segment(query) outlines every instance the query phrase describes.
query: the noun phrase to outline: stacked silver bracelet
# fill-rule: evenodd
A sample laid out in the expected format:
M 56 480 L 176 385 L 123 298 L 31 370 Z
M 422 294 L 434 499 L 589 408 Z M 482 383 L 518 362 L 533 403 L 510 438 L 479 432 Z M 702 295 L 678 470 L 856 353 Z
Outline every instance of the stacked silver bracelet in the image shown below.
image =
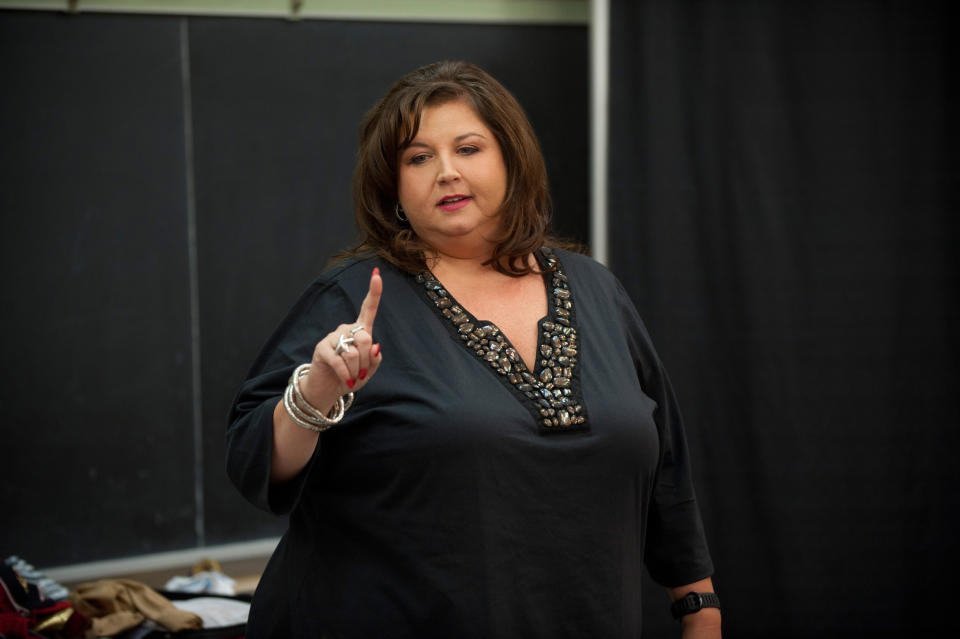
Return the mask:
M 346 411 L 351 405 L 354 399 L 354 392 L 338 398 L 336 405 L 326 414 L 309 404 L 302 395 L 299 384 L 299 378 L 309 374 L 310 364 L 302 364 L 295 369 L 292 374 L 283 396 L 284 407 L 291 418 L 296 424 L 306 429 L 316 432 L 323 432 L 342 420 Z

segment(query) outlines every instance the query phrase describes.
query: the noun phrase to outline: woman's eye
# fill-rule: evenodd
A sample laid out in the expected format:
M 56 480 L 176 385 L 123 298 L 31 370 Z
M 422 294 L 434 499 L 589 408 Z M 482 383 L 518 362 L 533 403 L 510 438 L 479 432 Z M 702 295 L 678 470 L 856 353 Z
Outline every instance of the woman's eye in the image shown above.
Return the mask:
M 463 155 L 471 155 L 479 151 L 476 147 L 468 146 L 466 147 L 461 147 L 458 151 Z
M 425 154 L 420 154 L 414 156 L 410 158 L 409 162 L 414 165 L 423 164 L 429 157 Z

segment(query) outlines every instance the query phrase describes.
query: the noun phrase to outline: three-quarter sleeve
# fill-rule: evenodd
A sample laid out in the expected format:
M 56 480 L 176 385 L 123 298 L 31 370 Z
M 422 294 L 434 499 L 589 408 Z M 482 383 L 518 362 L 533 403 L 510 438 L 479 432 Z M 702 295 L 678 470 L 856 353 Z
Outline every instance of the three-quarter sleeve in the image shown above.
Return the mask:
M 271 484 L 270 477 L 273 441 L 273 412 L 284 391 L 293 370 L 299 365 L 310 361 L 317 341 L 340 324 L 351 321 L 358 313 L 344 291 L 337 284 L 327 279 L 317 281 L 308 288 L 261 350 L 237 395 L 229 414 L 226 441 L 226 467 L 228 476 L 244 497 L 256 506 L 275 514 L 287 514 L 296 503 L 317 453 L 296 478 L 278 484 Z
M 644 559 L 651 576 L 656 582 L 667 587 L 674 587 L 694 582 L 713 574 L 713 565 L 708 549 L 702 522 L 696 500 L 683 425 L 677 401 L 666 372 L 654 348 L 646 328 L 626 292 L 618 282 L 618 295 L 623 319 L 627 328 L 627 339 L 643 391 L 658 404 L 654 416 L 660 442 L 659 459 L 648 513 L 646 545 Z

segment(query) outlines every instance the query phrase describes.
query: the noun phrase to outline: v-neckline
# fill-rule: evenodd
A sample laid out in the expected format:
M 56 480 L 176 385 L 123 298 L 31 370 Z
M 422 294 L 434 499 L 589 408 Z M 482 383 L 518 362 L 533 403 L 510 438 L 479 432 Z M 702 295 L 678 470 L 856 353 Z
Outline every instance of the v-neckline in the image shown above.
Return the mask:
M 543 277 L 547 295 L 547 314 L 537 322 L 538 336 L 533 369 L 529 367 L 500 328 L 493 322 L 477 319 L 449 293 L 432 272 L 425 270 L 414 276 L 424 298 L 439 316 L 454 339 L 479 358 L 489 364 L 493 372 L 531 412 L 542 433 L 550 433 L 589 429 L 579 383 L 579 346 L 573 297 L 561 263 L 551 249 L 543 247 L 535 255 Z
M 547 271 L 548 265 L 546 259 L 542 257 L 539 251 L 534 253 L 534 257 L 540 270 L 539 274 L 546 293 L 546 313 L 536 321 L 537 333 L 537 341 L 534 347 L 532 365 L 522 355 L 503 330 L 492 320 L 478 318 L 463 304 L 457 300 L 453 294 L 447 291 L 448 295 L 455 305 L 461 308 L 475 326 L 491 326 L 495 328 L 502 334 L 507 345 L 517 351 L 518 356 L 527 369 L 537 374 L 538 367 L 536 363 L 540 360 L 541 347 L 543 343 L 543 333 L 542 324 L 551 320 L 551 311 L 554 300 L 551 283 L 548 279 L 550 275 Z M 425 273 L 429 274 L 433 279 L 439 282 L 439 278 L 428 269 Z

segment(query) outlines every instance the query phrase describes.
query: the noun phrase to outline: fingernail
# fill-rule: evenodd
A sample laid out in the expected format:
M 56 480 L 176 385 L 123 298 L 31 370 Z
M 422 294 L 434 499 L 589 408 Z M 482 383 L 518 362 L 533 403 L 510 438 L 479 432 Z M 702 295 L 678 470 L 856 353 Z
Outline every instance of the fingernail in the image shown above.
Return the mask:
M 361 368 L 358 375 L 358 379 L 362 380 L 365 379 L 367 373 L 367 369 L 363 368 Z
M 373 270 L 373 275 L 379 275 L 380 273 L 379 267 L 375 267 Z
M 376 357 L 380 352 L 380 345 L 379 343 L 373 346 L 373 356 Z
M 355 385 L 355 380 L 351 379 L 348 379 L 346 382 L 347 386 L 352 389 Z

